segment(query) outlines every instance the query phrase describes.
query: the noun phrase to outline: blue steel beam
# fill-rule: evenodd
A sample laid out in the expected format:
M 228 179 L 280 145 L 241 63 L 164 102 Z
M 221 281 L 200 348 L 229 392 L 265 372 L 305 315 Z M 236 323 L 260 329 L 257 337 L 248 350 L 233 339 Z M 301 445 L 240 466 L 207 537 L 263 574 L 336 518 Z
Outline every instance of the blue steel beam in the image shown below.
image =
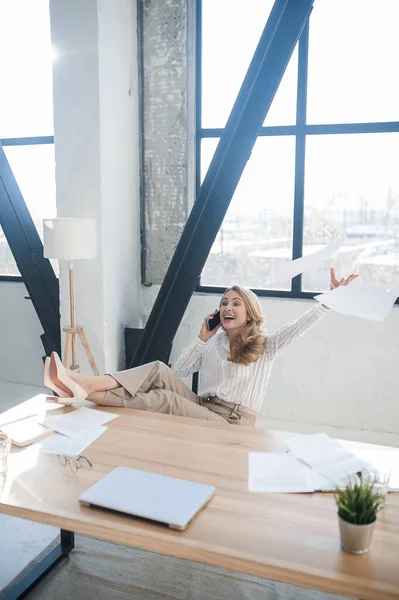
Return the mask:
M 134 355 L 129 366 L 135 366 L 155 360 L 167 360 L 169 350 L 214 241 L 222 223 L 236 188 L 294 49 L 309 18 L 315 0 L 276 0 L 261 37 L 207 173 L 185 227 Z

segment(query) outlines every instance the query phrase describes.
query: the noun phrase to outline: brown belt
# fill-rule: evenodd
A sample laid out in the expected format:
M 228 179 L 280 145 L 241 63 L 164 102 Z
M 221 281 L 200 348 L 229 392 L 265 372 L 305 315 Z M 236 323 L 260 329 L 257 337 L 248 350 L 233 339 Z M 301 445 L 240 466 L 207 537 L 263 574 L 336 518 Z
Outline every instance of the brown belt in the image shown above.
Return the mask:
M 255 418 L 257 417 L 257 412 L 253 410 L 238 404 L 226 401 L 221 399 L 216 396 L 212 396 L 204 399 L 205 401 L 214 404 L 219 404 L 226 407 L 231 409 L 238 414 L 243 413 Z

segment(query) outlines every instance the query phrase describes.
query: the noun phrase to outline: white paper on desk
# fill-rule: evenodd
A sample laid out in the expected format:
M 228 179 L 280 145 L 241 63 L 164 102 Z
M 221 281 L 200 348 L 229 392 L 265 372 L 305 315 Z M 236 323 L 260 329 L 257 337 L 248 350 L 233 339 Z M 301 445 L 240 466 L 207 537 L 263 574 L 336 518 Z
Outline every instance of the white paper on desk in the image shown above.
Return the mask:
M 249 452 L 249 465 L 248 488 L 252 492 L 285 493 L 291 493 L 314 492 L 314 487 L 312 481 L 311 470 L 295 459 L 295 457 L 288 453 L 259 453 Z
M 36 444 L 40 444 L 40 450 L 45 453 L 56 454 L 64 454 L 68 456 L 79 456 L 90 445 L 107 430 L 107 427 L 101 426 L 96 426 L 82 434 L 74 437 L 70 437 L 57 433 Z
M 399 492 L 399 448 L 389 448 L 379 449 L 353 450 L 356 455 L 363 463 L 366 469 L 373 471 L 378 471 L 384 473 L 390 473 L 390 478 L 388 488 L 389 491 Z
M 334 310 L 343 314 L 376 321 L 383 321 L 389 314 L 399 294 L 399 285 L 389 288 L 371 284 L 357 285 L 341 286 L 329 292 L 314 297 L 317 301 L 328 306 Z
M 285 440 L 288 447 L 295 457 L 303 461 L 313 468 L 318 469 L 322 466 L 345 461 L 353 457 L 351 453 L 346 450 L 337 442 L 324 433 L 319 433 L 315 434 L 303 434 L 290 437 Z
M 108 413 L 85 407 L 81 407 L 65 414 L 53 417 L 51 416 L 47 417 L 41 421 L 41 424 L 57 432 L 66 436 L 73 437 L 84 433 L 94 427 L 103 425 L 119 416 L 120 415 Z
M 315 492 L 327 492 L 334 491 L 336 486 L 334 482 L 310 467 L 307 468 L 311 471 L 312 483 Z
M 282 266 L 278 271 L 278 275 L 279 279 L 292 278 L 306 271 L 319 266 L 325 261 L 332 258 L 332 257 L 342 245 L 345 237 L 341 235 L 339 236 L 335 236 L 329 244 L 320 250 L 311 254 L 294 260 Z
M 355 456 L 343 461 L 331 464 L 322 465 L 317 469 L 320 474 L 329 479 L 335 484 L 341 486 L 345 485 L 350 477 L 362 471 L 364 465 L 362 461 Z
M 320 472 L 304 464 L 309 471 L 312 479 L 312 485 L 315 492 L 334 492 L 337 486 L 342 489 L 346 487 L 348 481 L 353 480 L 357 480 L 358 478 L 356 474 L 347 475 L 345 471 L 345 475 L 341 479 L 339 473 L 336 477 L 336 481 L 330 478 L 325 476 Z M 357 472 L 361 471 L 359 469 Z

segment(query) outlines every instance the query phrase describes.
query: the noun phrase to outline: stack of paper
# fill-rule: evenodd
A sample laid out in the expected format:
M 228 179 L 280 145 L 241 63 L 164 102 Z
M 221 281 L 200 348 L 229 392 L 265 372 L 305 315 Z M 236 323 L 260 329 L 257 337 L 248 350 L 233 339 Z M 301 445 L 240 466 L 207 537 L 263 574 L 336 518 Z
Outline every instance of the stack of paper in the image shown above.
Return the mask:
M 42 451 L 47 453 L 64 454 L 70 456 L 77 456 L 83 452 L 85 448 L 95 441 L 108 428 L 103 425 L 119 416 L 116 414 L 103 412 L 93 409 L 82 407 L 61 415 L 44 417 L 40 424 L 48 428 L 57 432 L 50 438 L 43 440 L 40 444 Z
M 295 457 L 304 462 L 321 475 L 329 479 L 335 484 L 339 485 L 350 476 L 361 471 L 364 465 L 362 461 L 353 454 L 347 451 L 337 442 L 324 433 L 319 433 L 312 435 L 302 435 L 293 437 L 286 440 L 287 446 Z
M 342 487 L 365 467 L 365 461 L 344 449 L 341 445 L 324 433 L 310 435 L 296 435 L 285 440 L 290 451 L 285 453 L 249 453 L 248 489 L 253 492 L 298 493 L 321 491 L 334 491 L 337 485 Z
M 314 487 L 311 472 L 309 468 L 299 462 L 292 454 L 284 453 L 257 453 L 249 452 L 249 472 L 248 487 L 251 492 L 297 493 L 304 492 L 314 492 Z

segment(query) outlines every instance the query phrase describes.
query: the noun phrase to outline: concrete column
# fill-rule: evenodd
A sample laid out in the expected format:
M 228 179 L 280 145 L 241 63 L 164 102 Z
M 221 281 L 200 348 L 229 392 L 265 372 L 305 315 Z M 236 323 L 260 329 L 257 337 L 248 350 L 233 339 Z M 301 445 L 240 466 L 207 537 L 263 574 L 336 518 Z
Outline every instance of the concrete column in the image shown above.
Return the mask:
M 141 12 L 142 62 L 143 84 L 143 103 L 144 241 L 144 284 L 161 284 L 183 230 L 194 200 L 195 83 L 195 0 L 138 0 Z
M 97 259 L 76 262 L 75 270 L 76 286 L 76 322 L 83 325 L 100 371 L 108 371 L 124 366 L 124 352 L 123 331 L 126 325 L 134 326 L 139 319 L 140 273 L 138 106 L 137 14 L 135 0 L 51 0 L 50 6 L 53 47 L 55 51 L 54 78 L 54 120 L 58 216 L 92 217 L 98 220 L 99 250 Z M 69 319 L 67 265 L 61 262 L 60 282 L 62 325 L 68 324 Z M 82 372 L 89 372 L 89 367 L 80 348 L 78 357 Z

